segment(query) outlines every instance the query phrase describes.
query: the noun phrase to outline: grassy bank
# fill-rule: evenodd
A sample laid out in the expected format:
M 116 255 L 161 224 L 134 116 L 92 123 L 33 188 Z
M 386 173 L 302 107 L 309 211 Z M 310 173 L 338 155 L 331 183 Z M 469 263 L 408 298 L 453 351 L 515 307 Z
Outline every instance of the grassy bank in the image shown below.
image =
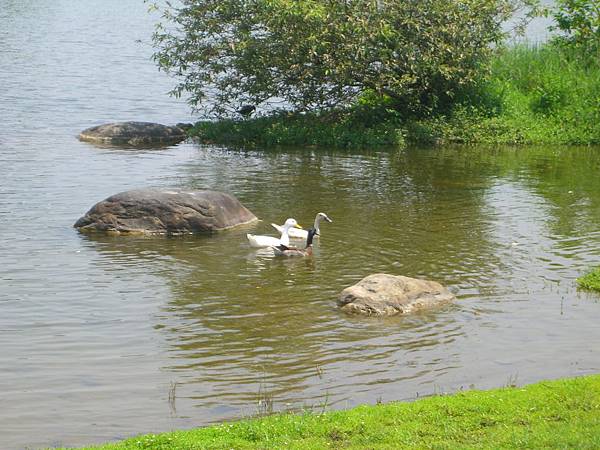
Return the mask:
M 524 46 L 511 47 L 498 52 L 493 61 L 491 79 L 476 90 L 462 97 L 448 110 L 420 118 L 407 116 L 385 106 L 363 103 L 344 111 L 329 112 L 322 114 L 280 114 L 247 120 L 228 120 L 216 122 L 199 122 L 192 131 L 202 142 L 245 146 L 312 145 L 328 147 L 358 147 L 403 146 L 407 143 L 427 144 L 449 142 L 463 143 L 522 144 L 600 144 L 600 63 L 564 52 L 553 46 L 547 45 L 538 47 Z
M 103 449 L 254 449 L 277 448 L 305 449 L 342 448 L 483 448 L 600 448 L 600 375 L 540 383 L 520 388 L 508 388 L 486 391 L 470 391 L 449 396 L 431 397 L 411 403 L 396 403 L 359 407 L 351 410 L 330 412 L 322 414 L 308 413 L 299 415 L 281 414 L 259 419 L 241 421 L 199 429 L 138 437 L 114 444 L 97 447 Z
M 584 289 L 598 291 L 600 292 L 600 266 L 589 273 L 577 279 L 578 286 Z
M 543 144 L 600 144 L 600 66 L 597 61 L 587 60 L 562 51 L 555 47 L 547 45 L 539 47 L 520 46 L 506 49 L 499 53 L 493 62 L 491 79 L 482 89 L 480 98 L 474 101 L 482 104 L 478 107 L 463 105 L 458 107 L 447 119 L 443 120 L 439 132 L 447 140 L 470 143 Z
M 192 135 L 198 138 L 201 142 L 250 147 L 255 146 L 314 146 L 340 148 L 361 148 L 405 145 L 404 130 L 394 121 L 385 119 L 377 121 L 363 121 L 361 116 L 354 111 L 331 114 L 292 114 L 282 113 L 246 120 L 223 120 L 215 122 L 198 122 L 191 131 Z

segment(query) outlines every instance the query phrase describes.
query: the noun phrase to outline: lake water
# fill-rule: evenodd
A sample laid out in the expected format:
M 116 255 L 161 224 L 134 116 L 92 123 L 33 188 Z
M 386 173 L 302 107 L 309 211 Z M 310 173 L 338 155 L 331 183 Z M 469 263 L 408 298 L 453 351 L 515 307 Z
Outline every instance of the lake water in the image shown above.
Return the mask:
M 243 151 L 184 144 L 160 150 L 122 150 L 96 147 L 76 140 L 77 132 L 92 125 L 121 120 L 147 120 L 170 124 L 191 119 L 186 105 L 165 95 L 173 83 L 153 66 L 149 42 L 153 21 L 142 1 L 3 1 L 0 10 L 0 345 L 0 448 L 13 449 L 98 443 L 142 433 L 192 427 L 257 414 L 271 398 L 274 411 L 304 408 L 344 408 L 365 402 L 388 401 L 471 388 L 487 388 L 600 371 L 600 296 L 576 291 L 575 279 L 600 261 L 600 148 L 445 148 L 353 153 L 326 150 Z M 256 225 L 208 237 L 159 238 L 93 237 L 78 234 L 71 225 L 95 203 L 116 192 L 145 186 L 207 188 L 233 193 L 263 220 Z M 459 296 L 456 303 L 430 313 L 384 319 L 350 317 L 337 310 L 334 300 L 343 288 L 376 271 L 430 278 L 448 285 Z M 324 225 L 313 259 L 280 260 L 247 247 L 245 232 L 272 233 L 269 224 L 292 216 L 308 227 L 319 210 L 328 213 L 335 223 Z

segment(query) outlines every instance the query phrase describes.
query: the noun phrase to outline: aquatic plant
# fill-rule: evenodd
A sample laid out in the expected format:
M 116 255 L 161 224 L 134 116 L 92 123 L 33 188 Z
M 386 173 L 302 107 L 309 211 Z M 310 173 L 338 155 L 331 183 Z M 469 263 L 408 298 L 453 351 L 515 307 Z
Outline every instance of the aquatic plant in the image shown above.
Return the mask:
M 351 113 L 345 114 L 296 114 L 281 113 L 247 120 L 236 120 L 228 119 L 217 121 L 202 121 L 197 123 L 190 134 L 197 137 L 201 142 L 250 147 L 261 146 L 269 147 L 282 145 L 289 146 L 312 146 L 346 148 L 357 148 L 390 146 L 401 147 L 405 145 L 403 130 L 395 123 L 391 121 L 384 121 L 370 126 L 355 120 Z
M 592 271 L 581 277 L 577 279 L 577 283 L 580 288 L 591 290 L 600 291 L 600 266 Z

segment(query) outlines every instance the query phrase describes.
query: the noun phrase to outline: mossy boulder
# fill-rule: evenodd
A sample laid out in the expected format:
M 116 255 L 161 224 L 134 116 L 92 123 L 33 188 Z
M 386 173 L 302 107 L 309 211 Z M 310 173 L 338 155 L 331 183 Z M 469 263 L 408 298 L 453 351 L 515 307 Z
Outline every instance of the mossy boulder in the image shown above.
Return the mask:
M 367 276 L 356 284 L 347 288 L 342 291 L 338 300 L 338 305 L 343 310 L 349 313 L 380 316 L 387 316 L 410 313 L 419 310 L 426 309 L 453 301 L 455 297 L 449 290 L 437 282 L 426 280 L 380 273 Z
M 235 197 L 221 192 L 205 190 L 199 191 L 149 188 L 127 191 L 114 195 L 96 204 L 82 217 L 73 226 L 82 232 L 97 232 L 113 234 L 184 234 L 213 232 L 227 229 L 258 220 L 256 216 L 240 203 Z

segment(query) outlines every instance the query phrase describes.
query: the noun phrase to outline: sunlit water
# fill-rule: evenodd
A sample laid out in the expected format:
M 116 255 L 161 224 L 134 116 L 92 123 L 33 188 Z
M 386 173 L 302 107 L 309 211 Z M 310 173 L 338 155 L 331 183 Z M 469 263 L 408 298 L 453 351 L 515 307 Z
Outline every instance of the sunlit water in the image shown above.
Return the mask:
M 136 434 L 196 426 L 258 413 L 271 398 L 274 411 L 303 408 L 340 408 L 472 388 L 483 388 L 599 372 L 600 296 L 577 292 L 574 279 L 600 261 L 600 148 L 548 148 L 514 149 L 450 148 L 351 153 L 309 149 L 290 151 L 245 151 L 200 147 L 188 142 L 168 149 L 135 151 L 100 148 L 77 141 L 76 134 L 88 126 L 116 120 L 149 120 L 168 124 L 190 119 L 186 105 L 165 96 L 173 82 L 155 70 L 147 43 L 153 21 L 142 2 L 3 1 L 0 11 L 0 351 L 0 445 L 2 449 L 98 443 Z M 94 203 L 114 193 L 147 185 L 218 189 L 234 194 L 263 220 L 255 226 L 206 237 L 164 238 L 91 237 L 78 234 L 71 226 Z M 431 278 L 446 284 L 458 295 L 457 303 L 426 314 L 385 319 L 350 317 L 337 310 L 334 300 L 342 289 L 374 271 Z M 307 227 L 319 210 L 331 215 L 335 223 L 323 225 L 323 235 L 312 259 L 280 260 L 247 247 L 245 232 L 273 233 L 268 223 L 292 216 Z

